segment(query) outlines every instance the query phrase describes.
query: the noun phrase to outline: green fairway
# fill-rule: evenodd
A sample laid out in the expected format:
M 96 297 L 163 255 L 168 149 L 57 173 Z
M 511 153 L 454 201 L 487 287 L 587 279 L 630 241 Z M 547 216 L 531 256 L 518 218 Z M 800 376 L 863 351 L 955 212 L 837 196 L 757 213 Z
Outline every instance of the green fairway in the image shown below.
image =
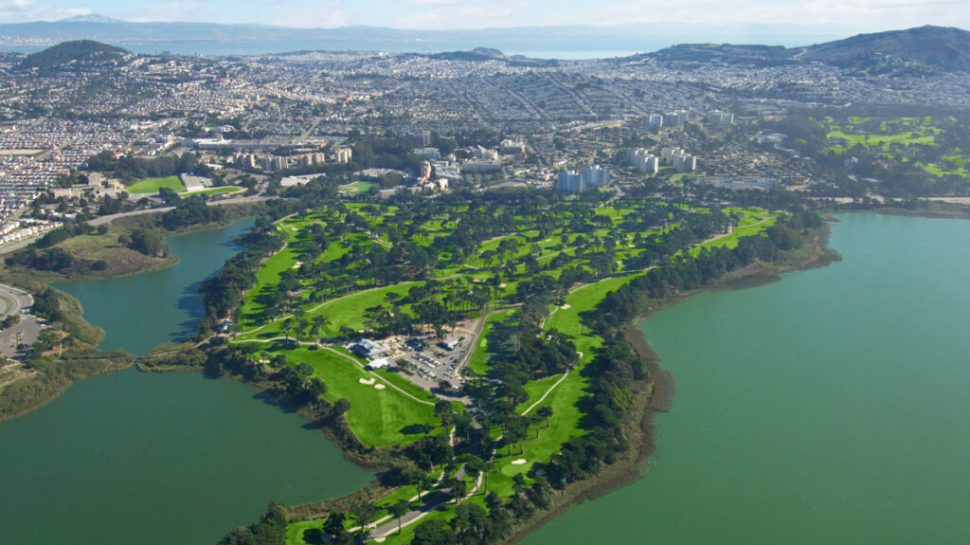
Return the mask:
M 878 149 L 883 154 L 890 155 L 891 146 L 937 146 L 936 137 L 942 130 L 931 117 L 922 118 L 908 117 L 889 119 L 880 119 L 865 117 L 850 117 L 838 124 L 831 118 L 826 118 L 821 125 L 826 131 L 826 137 L 833 143 L 824 149 L 830 153 L 842 154 L 856 146 L 862 146 L 868 149 Z
M 870 147 L 883 146 L 887 144 L 894 144 L 911 145 L 915 144 L 930 145 L 935 145 L 935 137 L 931 134 L 904 133 L 888 134 L 851 134 L 838 130 L 834 130 L 827 134 L 827 138 L 847 140 L 847 147 L 852 147 L 860 144 L 866 147 Z
M 306 320 L 312 320 L 317 316 L 324 316 L 326 320 L 323 332 L 324 337 L 337 337 L 345 327 L 356 332 L 364 329 L 367 309 L 383 303 L 388 294 L 404 295 L 410 288 L 419 284 L 418 282 L 407 282 L 390 286 L 365 290 L 306 307 Z M 238 339 L 250 339 L 259 338 L 266 339 L 278 337 L 283 335 L 281 328 L 286 316 L 269 322 L 258 322 L 264 324 L 253 331 L 245 326 Z M 286 268 L 261 269 L 269 275 L 276 271 L 278 276 Z M 285 259 L 279 259 L 279 267 L 284 267 L 289 261 Z M 248 325 L 256 323 L 258 318 L 245 323 Z M 256 316 L 262 316 L 257 310 Z
M 246 330 L 257 327 L 265 322 L 264 313 L 266 306 L 264 301 L 269 291 L 273 289 L 280 279 L 282 272 L 292 269 L 297 261 L 296 253 L 290 246 L 268 258 L 257 273 L 257 283 L 245 295 L 243 304 L 240 310 L 240 328 Z
M 724 235 L 695 246 L 690 249 L 690 256 L 696 256 L 705 248 L 714 248 L 723 247 L 731 249 L 735 248 L 741 238 L 760 234 L 776 223 L 779 214 L 773 214 L 757 208 L 739 209 L 730 209 L 730 213 L 736 213 L 741 215 L 738 223 L 729 234 Z
M 468 366 L 471 371 L 480 376 L 485 376 L 490 368 L 487 336 L 493 323 L 505 321 L 513 315 L 516 311 L 515 309 L 503 310 L 492 315 L 487 318 L 483 327 L 479 342 L 469 360 Z
M 416 400 L 379 380 L 374 373 L 364 370 L 360 361 L 348 354 L 338 354 L 326 349 L 299 349 L 282 351 L 290 364 L 307 363 L 313 367 L 315 376 L 321 377 L 328 389 L 323 398 L 334 404 L 340 399 L 350 400 L 351 408 L 345 415 L 348 424 L 359 440 L 366 445 L 374 447 L 387 447 L 416 440 L 423 435 L 406 433 L 407 426 L 426 424 L 433 426 L 437 424 L 430 398 Z M 361 383 L 362 379 L 369 384 Z
M 954 175 L 964 178 L 970 178 L 970 171 L 968 171 L 967 166 L 970 160 L 962 155 L 955 155 L 951 154 L 942 156 L 939 163 L 924 164 L 920 165 L 926 172 L 939 177 Z
M 129 186 L 127 189 L 129 193 L 138 195 L 145 194 L 156 194 L 163 188 L 168 188 L 178 193 L 182 193 L 186 191 L 185 187 L 177 176 L 170 176 L 168 177 L 154 178 L 138 181 Z

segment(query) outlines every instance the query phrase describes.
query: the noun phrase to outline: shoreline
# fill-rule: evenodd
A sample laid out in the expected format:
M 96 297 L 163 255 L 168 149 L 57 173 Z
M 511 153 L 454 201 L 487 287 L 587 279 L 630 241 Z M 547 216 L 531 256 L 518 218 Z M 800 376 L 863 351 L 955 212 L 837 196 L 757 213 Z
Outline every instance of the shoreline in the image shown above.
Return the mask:
M 672 375 L 660 366 L 660 357 L 652 348 L 642 329 L 643 324 L 656 312 L 673 306 L 695 295 L 709 291 L 725 289 L 744 289 L 776 281 L 786 272 L 825 266 L 841 257 L 827 246 L 831 226 L 828 220 L 805 247 L 795 251 L 792 257 L 782 262 L 760 262 L 741 270 L 730 273 L 712 285 L 671 297 L 644 310 L 632 323 L 620 328 L 626 341 L 649 370 L 650 378 L 632 391 L 633 407 L 623 425 L 631 447 L 619 455 L 615 461 L 587 479 L 572 483 L 553 497 L 549 509 L 541 511 L 514 527 L 507 543 L 515 543 L 563 513 L 576 504 L 606 495 L 635 482 L 649 473 L 649 459 L 656 449 L 655 414 L 669 411 L 674 395 L 674 380 Z M 141 373 L 194 371 L 214 380 L 226 380 L 248 384 L 256 390 L 258 399 L 281 410 L 296 412 L 338 446 L 346 459 L 365 469 L 376 471 L 387 466 L 382 448 L 372 452 L 361 452 L 344 442 L 318 410 L 312 407 L 292 407 L 275 394 L 275 382 L 271 380 L 250 381 L 231 373 L 209 374 L 203 366 L 163 366 L 148 369 L 135 361 L 137 357 L 131 355 L 127 365 L 105 370 L 105 374 L 135 366 Z M 341 497 L 286 507 L 289 520 L 318 518 L 328 511 L 364 499 L 378 497 L 388 490 L 375 481 L 363 488 Z M 54 399 L 70 387 L 72 380 L 60 391 L 18 415 L 26 414 Z M 226 227 L 222 225 L 207 228 Z
M 182 262 L 178 256 L 171 256 L 138 269 L 114 274 L 98 275 L 82 275 L 75 277 L 54 278 L 52 273 L 30 275 L 30 271 L 2 268 L 1 278 L 12 285 L 32 293 L 51 288 L 60 300 L 74 310 L 61 325 L 68 330 L 75 329 L 90 332 L 91 337 L 84 339 L 69 335 L 82 345 L 78 348 L 93 356 L 92 360 L 110 361 L 124 359 L 124 364 L 110 363 L 101 368 L 92 370 L 77 370 L 75 363 L 60 357 L 53 360 L 55 365 L 64 366 L 61 373 L 55 375 L 40 373 L 6 385 L 0 391 L 0 400 L 6 401 L 11 388 L 15 388 L 18 397 L 9 410 L 0 410 L 0 424 L 23 416 L 41 408 L 62 395 L 76 382 L 102 374 L 122 371 L 135 366 L 141 372 L 150 372 L 139 365 L 137 361 L 151 354 L 138 355 L 118 350 L 101 350 L 98 346 L 106 334 L 102 327 L 92 324 L 85 319 L 83 305 L 76 297 L 58 288 L 56 284 L 64 282 L 80 282 L 101 281 L 132 276 L 176 267 Z M 224 229 L 252 217 L 252 215 L 240 214 L 216 224 L 198 225 L 167 234 L 165 238 L 182 236 L 210 230 Z M 130 218 L 115 218 L 122 221 Z
M 531 518 L 515 529 L 507 543 L 517 543 L 575 505 L 601 497 L 633 484 L 650 473 L 648 461 L 657 448 L 655 415 L 670 411 L 674 400 L 675 377 L 660 365 L 661 357 L 652 347 L 642 326 L 656 313 L 677 305 L 692 297 L 708 292 L 729 289 L 748 289 L 781 280 L 785 273 L 824 267 L 841 260 L 841 256 L 828 245 L 832 220 L 826 218 L 826 223 L 813 239 L 809 255 L 776 263 L 762 262 L 729 274 L 712 285 L 676 295 L 647 309 L 621 330 L 626 341 L 649 370 L 650 379 L 634 393 L 633 409 L 623 425 L 632 446 L 615 461 L 587 479 L 571 484 L 554 498 L 549 509 Z

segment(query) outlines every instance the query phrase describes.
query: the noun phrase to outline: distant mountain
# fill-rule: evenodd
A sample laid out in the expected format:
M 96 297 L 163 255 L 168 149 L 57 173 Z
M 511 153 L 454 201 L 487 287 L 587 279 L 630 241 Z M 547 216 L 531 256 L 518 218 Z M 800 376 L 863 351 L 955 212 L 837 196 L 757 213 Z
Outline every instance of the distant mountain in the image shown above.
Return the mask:
M 70 17 L 56 21 L 59 23 L 101 23 L 105 24 L 110 23 L 123 23 L 124 21 L 94 13 L 93 14 L 81 15 Z
M 66 41 L 95 40 L 142 53 L 173 52 L 187 54 L 267 54 L 300 51 L 378 51 L 419 54 L 439 58 L 477 62 L 500 60 L 513 65 L 541 66 L 554 65 L 554 61 L 537 62 L 535 58 L 614 57 L 616 62 L 644 61 L 712 63 L 765 66 L 813 61 L 869 71 L 873 69 L 930 71 L 939 70 L 970 71 L 970 32 L 954 28 L 926 27 L 861 35 L 829 42 L 844 35 L 839 28 L 790 25 L 707 25 L 660 23 L 601 26 L 586 25 L 426 31 L 358 26 L 322 29 L 203 23 L 163 22 L 133 23 L 93 14 L 52 22 L 0 24 L 0 47 L 34 48 Z M 631 51 L 655 51 L 626 57 Z M 694 43 L 699 37 L 712 43 Z M 781 45 L 732 45 L 763 43 Z M 521 54 L 506 55 L 501 51 L 512 51 Z
M 359 26 L 332 28 L 292 28 L 250 24 L 230 24 L 167 22 L 136 22 L 120 21 L 98 15 L 88 15 L 60 21 L 0 24 L 0 48 L 29 50 L 66 41 L 89 39 L 123 47 L 134 52 L 151 54 L 166 51 L 185 54 L 231 55 L 236 54 L 265 54 L 317 50 L 341 50 L 428 53 L 447 51 L 468 51 L 478 46 L 500 49 L 510 55 L 521 54 L 533 57 L 577 58 L 614 57 L 635 52 L 654 51 L 674 44 L 701 41 L 715 41 L 727 43 L 768 43 L 792 46 L 821 42 L 851 35 L 846 29 L 830 25 L 704 24 L 658 23 L 605 26 L 581 25 L 479 29 L 471 30 L 415 30 Z
M 122 60 L 129 53 L 121 48 L 90 40 L 77 41 L 65 42 L 39 52 L 28 55 L 17 67 L 18 70 L 37 70 L 43 72 L 101 66 L 116 63 Z
M 904 30 L 858 35 L 847 39 L 816 45 L 806 48 L 799 58 L 806 60 L 814 60 L 836 65 L 861 68 L 883 59 L 888 59 L 920 64 L 955 71 L 970 71 L 970 32 L 961 29 L 929 26 Z
M 492 48 L 479 47 L 469 51 L 455 51 L 432 54 L 421 54 L 420 56 L 437 59 L 470 62 L 500 61 L 512 66 L 553 67 L 560 65 L 559 60 L 551 59 L 536 59 L 519 55 L 507 56 L 502 51 Z
M 636 57 L 651 57 L 658 60 L 672 62 L 692 62 L 707 63 L 718 62 L 729 64 L 760 66 L 782 64 L 791 62 L 796 50 L 786 48 L 782 46 L 715 44 L 683 44 L 670 47 L 651 54 L 641 55 Z
M 919 28 L 858 35 L 846 39 L 802 47 L 790 48 L 779 46 L 718 44 L 686 44 L 669 47 L 656 52 L 619 59 L 616 62 L 636 62 L 647 58 L 663 62 L 692 63 L 716 63 L 738 65 L 762 66 L 808 62 L 819 62 L 849 68 L 864 70 L 878 69 L 889 70 L 927 70 L 970 71 L 970 32 L 955 28 L 925 26 Z

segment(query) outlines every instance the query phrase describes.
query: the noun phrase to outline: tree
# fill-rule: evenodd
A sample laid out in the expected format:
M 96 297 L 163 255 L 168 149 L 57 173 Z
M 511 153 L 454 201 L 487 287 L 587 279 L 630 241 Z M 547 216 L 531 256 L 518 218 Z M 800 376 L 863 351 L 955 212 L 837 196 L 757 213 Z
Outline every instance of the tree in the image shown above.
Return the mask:
M 315 335 L 319 337 L 323 336 L 326 323 L 327 319 L 324 315 L 316 315 L 312 321 L 312 325 L 314 329 Z
M 350 401 L 345 398 L 341 398 L 335 403 L 334 409 L 338 415 L 343 415 L 349 411 L 352 406 Z
M 401 520 L 403 516 L 410 512 L 410 504 L 405 500 L 399 500 L 397 503 L 391 504 L 388 508 L 389 513 L 398 521 L 398 534 L 401 534 L 402 530 L 402 522 Z
M 294 327 L 294 323 L 292 319 L 288 318 L 283 321 L 281 325 L 281 330 L 284 334 L 286 341 L 289 343 L 290 335 L 293 331 Z
M 448 524 L 443 520 L 438 519 L 425 522 L 418 526 L 415 530 L 411 545 L 453 545 L 455 542 L 455 536 Z
M 334 537 L 334 538 L 338 538 L 345 533 L 344 525 L 346 517 L 342 512 L 333 511 L 329 514 L 323 526 L 323 529 L 325 533 Z
M 324 395 L 327 390 L 326 384 L 318 377 L 311 377 L 308 381 L 306 387 L 306 392 L 310 395 L 312 399 L 316 399 Z
M 351 514 L 354 516 L 358 529 L 357 535 L 360 536 L 364 533 L 368 524 L 373 521 L 378 511 L 376 507 L 365 500 L 354 505 L 351 509 Z
M 472 478 L 473 481 L 477 481 L 478 476 L 484 472 L 486 467 L 486 462 L 477 456 L 469 455 L 465 463 L 465 470 L 467 475 Z
M 538 409 L 536 413 L 538 417 L 547 422 L 553 414 L 553 409 L 549 406 L 543 406 Z
M 536 428 L 536 438 L 538 439 L 540 435 L 539 428 L 539 422 L 548 426 L 548 421 L 553 414 L 553 409 L 548 406 L 544 406 L 539 408 L 536 412 L 536 417 L 538 421 Z
M 513 476 L 513 489 L 517 494 L 521 494 L 524 490 L 525 478 L 521 473 L 518 473 Z
M 462 500 L 466 495 L 468 486 L 464 478 L 459 479 L 455 479 L 451 484 L 450 491 L 452 496 L 455 500 L 456 504 L 460 504 Z
M 419 493 L 418 501 L 422 500 L 423 496 L 422 492 L 424 493 L 429 492 L 434 485 L 435 479 L 431 474 L 423 472 L 415 484 L 417 486 Z
M 440 400 L 435 403 L 434 410 L 435 416 L 441 420 L 443 426 L 447 431 L 452 422 L 454 415 L 454 409 L 449 401 L 445 400 Z
M 144 229 L 135 229 L 127 236 L 120 237 L 118 241 L 123 243 L 130 248 L 144 255 L 151 257 L 165 257 L 168 252 L 168 246 L 160 233 L 154 230 Z
M 455 517 L 452 521 L 452 527 L 458 534 L 458 542 L 467 545 L 482 544 L 486 542 L 486 537 L 489 526 L 488 516 L 485 510 L 480 506 L 473 503 L 467 503 L 457 507 Z
M 511 450 L 511 446 L 515 444 L 520 444 L 520 453 L 522 452 L 520 443 L 527 437 L 527 424 L 524 418 L 523 418 L 516 415 L 509 420 L 505 433 L 505 439 Z

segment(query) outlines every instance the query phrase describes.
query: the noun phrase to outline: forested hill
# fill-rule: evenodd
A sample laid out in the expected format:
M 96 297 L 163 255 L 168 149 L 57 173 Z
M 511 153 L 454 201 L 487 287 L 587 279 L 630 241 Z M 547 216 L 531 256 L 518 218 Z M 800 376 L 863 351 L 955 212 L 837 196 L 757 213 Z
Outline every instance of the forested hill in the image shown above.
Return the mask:
M 652 53 L 617 59 L 618 62 L 635 62 L 647 58 L 664 62 L 716 63 L 761 66 L 810 62 L 818 62 L 855 69 L 869 69 L 883 67 L 911 66 L 950 71 L 970 71 L 970 32 L 956 28 L 924 26 L 910 29 L 858 35 L 842 40 L 795 48 L 787 48 L 780 46 L 718 44 L 687 44 L 674 46 Z
M 99 66 L 116 63 L 123 60 L 129 53 L 121 48 L 90 40 L 81 40 L 62 43 L 27 56 L 17 67 L 21 70 L 30 70 L 35 69 L 43 72 L 47 71 Z
M 932 66 L 949 70 L 962 71 L 970 71 L 970 32 L 961 29 L 929 26 L 903 30 L 859 35 L 843 40 L 811 46 L 799 57 L 805 60 L 815 60 L 833 64 L 857 67 L 874 61 L 877 57 L 890 58 Z

